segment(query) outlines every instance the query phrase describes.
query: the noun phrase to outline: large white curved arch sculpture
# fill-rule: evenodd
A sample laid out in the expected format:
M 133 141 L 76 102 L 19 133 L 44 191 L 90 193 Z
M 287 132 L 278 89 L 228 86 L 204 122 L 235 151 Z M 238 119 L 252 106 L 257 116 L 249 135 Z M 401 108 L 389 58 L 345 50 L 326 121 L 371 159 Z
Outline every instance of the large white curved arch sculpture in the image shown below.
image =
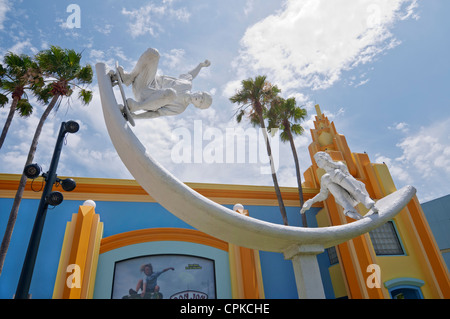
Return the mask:
M 297 283 L 301 297 L 324 298 L 323 292 L 311 293 L 305 287 L 313 285 L 317 285 L 316 276 L 310 272 L 304 279 L 299 272 L 305 273 L 305 264 L 301 265 L 301 261 L 294 258 L 299 255 L 315 255 L 324 249 L 352 239 L 384 224 L 398 213 L 411 199 L 415 193 L 415 188 L 408 186 L 378 201 L 377 206 L 379 210 L 379 214 L 373 214 L 362 219 L 345 225 L 319 228 L 307 228 L 279 225 L 244 216 L 212 201 L 191 189 L 175 177 L 156 161 L 151 156 L 135 135 L 121 114 L 114 94 L 111 82 L 104 63 L 96 63 L 96 70 L 103 111 L 106 124 L 112 142 L 122 161 L 139 184 L 160 204 L 173 214 L 195 228 L 212 236 L 237 245 L 259 250 L 284 253 L 285 257 L 293 260 Z M 308 277 L 314 282 L 307 284 Z

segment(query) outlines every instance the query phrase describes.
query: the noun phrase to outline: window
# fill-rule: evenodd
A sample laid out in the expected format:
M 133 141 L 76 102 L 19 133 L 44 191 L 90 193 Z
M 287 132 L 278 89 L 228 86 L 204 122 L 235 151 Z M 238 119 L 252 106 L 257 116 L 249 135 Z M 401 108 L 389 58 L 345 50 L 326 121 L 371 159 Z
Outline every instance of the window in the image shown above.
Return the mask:
M 385 224 L 369 232 L 370 236 L 376 255 L 403 255 L 404 253 L 401 243 L 397 235 L 394 223 L 390 221 Z
M 337 254 L 336 247 L 333 246 L 326 249 L 328 254 L 330 265 L 334 265 L 334 264 L 338 263 L 338 258 Z

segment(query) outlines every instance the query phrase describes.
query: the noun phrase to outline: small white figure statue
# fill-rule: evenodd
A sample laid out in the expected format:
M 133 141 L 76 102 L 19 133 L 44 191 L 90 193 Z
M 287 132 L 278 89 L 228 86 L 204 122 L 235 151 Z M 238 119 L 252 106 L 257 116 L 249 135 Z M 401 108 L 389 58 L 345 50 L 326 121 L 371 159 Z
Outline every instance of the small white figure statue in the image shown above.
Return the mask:
M 375 206 L 375 202 L 371 198 L 366 189 L 364 183 L 357 180 L 350 174 L 345 164 L 338 161 L 333 161 L 328 153 L 324 152 L 318 152 L 313 156 L 318 166 L 327 172 L 321 177 L 321 183 L 320 192 L 313 198 L 306 201 L 303 206 L 300 212 L 303 214 L 307 210 L 315 203 L 327 199 L 330 191 L 337 203 L 344 208 L 344 214 L 349 217 L 356 220 L 363 218 L 354 208 L 358 203 L 362 203 L 367 209 L 371 209 L 376 214 L 378 211 Z
M 154 118 L 160 116 L 175 115 L 184 112 L 188 105 L 192 103 L 195 106 L 201 109 L 207 109 L 212 103 L 212 98 L 210 94 L 206 92 L 191 92 L 192 86 L 192 81 L 199 73 L 202 68 L 211 65 L 208 60 L 198 64 L 198 66 L 189 72 L 181 75 L 177 78 L 163 75 L 157 75 L 157 71 L 160 55 L 157 49 L 148 48 L 140 57 L 132 72 L 128 73 L 124 71 L 122 67 L 117 68 L 120 74 L 123 82 L 126 86 L 132 85 L 133 92 L 136 100 L 129 98 L 127 100 L 128 107 L 133 114 L 133 118 L 138 119 Z M 135 112 L 141 110 L 145 112 L 137 114 Z

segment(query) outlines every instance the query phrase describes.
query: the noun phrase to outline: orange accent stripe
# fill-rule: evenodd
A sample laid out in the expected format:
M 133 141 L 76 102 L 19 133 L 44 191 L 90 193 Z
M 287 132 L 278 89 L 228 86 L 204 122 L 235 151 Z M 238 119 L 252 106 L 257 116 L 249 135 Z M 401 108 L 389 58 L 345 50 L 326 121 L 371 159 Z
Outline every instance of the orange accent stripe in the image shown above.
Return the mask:
M 359 262 L 360 266 L 358 270 L 363 274 L 362 280 L 365 280 L 369 275 L 366 271 L 368 266 L 375 263 L 372 258 L 367 242 L 367 238 L 368 234 L 365 234 L 352 239 L 355 248 L 356 256 Z M 382 288 L 379 288 L 365 289 L 368 295 L 368 299 L 384 299 Z M 364 281 L 362 284 L 363 286 L 367 283 Z
M 119 200 L 124 201 L 128 195 L 133 201 L 138 197 L 147 198 L 147 201 L 155 201 L 135 180 L 108 179 L 92 178 L 73 177 L 77 183 L 77 187 L 70 193 L 65 193 L 66 198 L 75 200 L 77 199 L 84 200 L 89 196 L 93 199 L 100 196 L 102 198 L 107 197 L 110 201 Z M 242 204 L 245 204 L 245 200 L 253 201 L 264 200 L 273 200 L 275 203 L 277 199 L 274 188 L 270 186 L 234 185 L 197 183 L 185 183 L 190 187 L 202 195 L 208 198 L 217 198 L 219 202 L 226 202 L 233 201 L 234 198 L 244 201 Z M 0 174 L 0 197 L 8 198 L 13 197 L 18 186 L 20 178 L 19 174 Z M 281 187 L 280 189 L 284 200 L 292 205 L 299 205 L 299 197 L 297 187 Z M 24 198 L 40 198 L 41 192 L 34 192 L 41 189 L 41 180 L 40 178 L 33 181 L 33 187 L 30 186 L 32 182 L 28 179 L 25 189 Z M 303 188 L 304 200 L 314 197 L 317 193 L 319 189 L 311 188 Z M 59 176 L 62 180 L 66 177 Z
M 244 299 L 261 299 L 259 288 L 258 286 L 257 261 L 255 258 L 254 251 L 251 249 L 243 247 L 239 247 L 240 254 L 241 258 L 241 265 L 243 276 Z
M 145 229 L 126 232 L 110 236 L 102 239 L 100 249 L 100 254 L 119 248 L 135 244 L 157 241 L 179 241 L 190 242 L 209 246 L 226 251 L 228 251 L 228 243 L 196 230 L 179 228 L 153 228 L 149 229 Z
M 360 288 L 356 269 L 352 259 L 352 253 L 350 248 L 348 242 L 343 243 L 336 246 L 336 247 L 339 252 L 340 260 L 344 273 L 348 289 L 348 298 L 355 299 L 363 299 L 363 293 Z M 339 211 L 336 203 L 333 196 L 331 194 L 326 201 L 326 205 L 330 218 L 331 224 L 334 226 L 341 225 L 342 223 L 339 215 Z
M 90 235 L 95 214 L 94 207 L 80 206 L 77 217 L 74 235 L 75 242 L 73 242 L 69 260 L 69 264 L 75 264 L 79 266 L 81 271 L 80 278 L 81 289 L 65 287 L 63 294 L 63 299 L 80 299 L 82 293 L 82 289 L 85 288 L 83 284 L 86 273 L 86 267 L 90 236 Z

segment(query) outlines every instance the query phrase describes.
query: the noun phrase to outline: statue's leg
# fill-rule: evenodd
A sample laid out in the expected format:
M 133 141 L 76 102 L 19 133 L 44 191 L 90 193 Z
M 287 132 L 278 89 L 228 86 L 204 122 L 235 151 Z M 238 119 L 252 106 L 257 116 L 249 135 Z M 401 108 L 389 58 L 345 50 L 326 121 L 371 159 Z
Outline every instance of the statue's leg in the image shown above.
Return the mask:
M 139 102 L 132 99 L 127 99 L 127 103 L 129 107 L 131 112 L 135 112 L 140 110 L 151 111 L 155 111 L 171 102 L 175 99 L 177 95 L 175 90 L 171 89 L 167 89 L 157 90 L 149 89 Z
M 327 186 L 330 192 L 331 192 L 335 199 L 338 204 L 343 207 L 344 211 L 344 215 L 356 220 L 363 218 L 363 216 L 359 214 L 353 206 L 353 202 L 350 197 L 350 195 L 344 188 L 339 185 L 335 183 L 329 183 Z
M 146 87 L 149 83 L 153 81 L 155 78 L 160 57 L 159 52 L 155 49 L 152 48 L 148 49 L 141 55 L 132 71 L 130 73 L 124 72 L 123 68 L 119 68 L 119 72 L 122 77 L 123 83 L 128 86 L 132 83 L 135 85 L 133 82 L 138 82 L 137 85 L 140 88 Z
M 340 185 L 350 193 L 356 200 L 364 205 L 367 209 L 371 209 L 374 207 L 375 203 L 367 192 L 364 186 L 365 185 L 356 185 L 358 184 L 352 182 L 349 177 L 345 177 L 340 183 Z

